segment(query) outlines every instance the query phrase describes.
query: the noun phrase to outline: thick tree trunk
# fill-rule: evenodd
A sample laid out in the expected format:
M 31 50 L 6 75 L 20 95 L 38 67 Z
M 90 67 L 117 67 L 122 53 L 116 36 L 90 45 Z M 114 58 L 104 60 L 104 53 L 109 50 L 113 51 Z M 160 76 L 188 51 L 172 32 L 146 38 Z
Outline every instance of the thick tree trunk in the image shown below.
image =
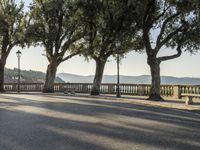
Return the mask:
M 57 69 L 58 64 L 56 63 L 50 63 L 48 66 L 46 73 L 45 83 L 43 88 L 43 92 L 46 93 L 53 93 L 54 91 L 54 83 L 56 75 Z
M 93 82 L 93 86 L 91 91 L 91 95 L 100 95 L 100 86 L 102 81 L 104 69 L 106 61 L 96 61 L 96 69 L 95 76 Z
M 160 63 L 150 63 L 149 66 L 150 66 L 151 74 L 151 88 L 150 95 L 148 99 L 150 100 L 157 101 L 163 101 L 163 99 L 160 95 L 160 82 L 161 84 L 160 79 Z
M 5 63 L 6 62 L 2 61 L 0 63 L 0 92 L 2 92 L 0 93 L 5 92 L 4 87 L 4 75 Z

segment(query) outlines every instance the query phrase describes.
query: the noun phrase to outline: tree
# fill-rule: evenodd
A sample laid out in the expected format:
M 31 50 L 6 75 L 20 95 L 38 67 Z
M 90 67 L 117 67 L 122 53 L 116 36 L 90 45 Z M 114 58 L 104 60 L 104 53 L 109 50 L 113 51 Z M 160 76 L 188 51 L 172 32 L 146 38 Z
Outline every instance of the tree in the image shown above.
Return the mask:
M 136 28 L 135 24 L 131 20 L 130 11 L 132 11 L 128 6 L 128 1 L 115 0 L 92 0 L 94 1 L 87 0 L 85 6 L 87 11 L 85 16 L 87 16 L 86 21 L 87 19 L 87 30 L 88 34 L 85 38 L 88 44 L 88 50 L 84 52 L 85 57 L 93 59 L 96 63 L 96 69 L 94 78 L 93 82 L 93 86 L 91 91 L 91 95 L 100 95 L 100 87 L 102 80 L 104 68 L 107 61 L 110 56 L 114 56 L 117 54 L 123 55 L 132 49 L 138 50 L 142 47 L 140 40 L 140 34 Z
M 26 21 L 26 15 L 23 11 L 24 4 L 22 2 L 18 4 L 14 1 L 16 0 L 1 0 L 0 3 L 0 92 L 4 92 L 4 71 L 7 58 L 13 47 L 17 46 L 21 46 L 23 47 L 25 42 L 25 38 L 24 34 L 26 29 L 27 24 Z
M 82 12 L 78 5 L 78 1 L 68 0 L 34 0 L 31 8 L 30 17 L 31 21 L 30 22 L 31 26 L 27 34 L 31 37 L 32 42 L 38 44 L 42 45 L 45 49 L 47 58 L 49 62 L 47 69 L 44 87 L 42 92 L 54 92 L 54 82 L 56 74 L 57 68 L 59 64 L 67 60 L 80 53 L 83 47 L 83 43 L 81 41 L 85 33 L 82 22 Z
M 199 32 L 197 32 L 198 23 L 197 25 L 199 14 L 198 16 L 199 6 L 199 2 L 194 0 L 195 1 L 183 0 L 185 1 L 175 0 L 143 0 L 137 2 L 137 8 L 134 13 L 135 19 L 134 19 L 137 23 L 138 27 L 142 30 L 143 36 L 142 36 L 147 56 L 147 62 L 150 67 L 152 80 L 151 86 L 151 90 L 149 98 L 151 100 L 164 100 L 160 95 L 160 64 L 164 61 L 170 60 L 176 58 L 180 56 L 183 50 L 193 50 L 199 48 L 195 42 L 199 37 Z M 161 49 L 167 47 L 176 50 L 176 53 L 168 56 L 158 56 Z M 152 33 L 152 31 L 157 33 L 156 35 Z

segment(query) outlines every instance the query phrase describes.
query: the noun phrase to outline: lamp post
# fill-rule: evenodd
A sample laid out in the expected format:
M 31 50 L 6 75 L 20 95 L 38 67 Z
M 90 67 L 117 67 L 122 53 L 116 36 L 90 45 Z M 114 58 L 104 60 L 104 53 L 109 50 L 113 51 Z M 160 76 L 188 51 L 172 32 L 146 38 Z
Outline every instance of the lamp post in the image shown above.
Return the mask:
M 20 50 L 19 49 L 16 53 L 16 54 L 18 58 L 18 82 L 17 91 L 19 94 L 20 90 L 20 60 L 21 54 L 22 54 Z
M 116 97 L 119 97 L 117 98 L 121 97 L 120 92 L 120 82 L 119 69 L 119 63 L 120 59 L 119 58 L 119 50 L 120 44 L 118 43 L 116 44 L 117 48 L 117 92 Z

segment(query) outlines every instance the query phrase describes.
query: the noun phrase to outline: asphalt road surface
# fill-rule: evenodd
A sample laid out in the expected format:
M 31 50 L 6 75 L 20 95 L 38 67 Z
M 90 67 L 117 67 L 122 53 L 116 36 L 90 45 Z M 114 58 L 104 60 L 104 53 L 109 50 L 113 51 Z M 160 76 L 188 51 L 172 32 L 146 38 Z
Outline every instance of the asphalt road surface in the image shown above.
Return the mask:
M 34 95 L 0 94 L 0 150 L 200 150 L 200 114 L 173 109 L 149 106 L 116 101 L 111 99 L 99 98 L 79 97 L 44 95 Z

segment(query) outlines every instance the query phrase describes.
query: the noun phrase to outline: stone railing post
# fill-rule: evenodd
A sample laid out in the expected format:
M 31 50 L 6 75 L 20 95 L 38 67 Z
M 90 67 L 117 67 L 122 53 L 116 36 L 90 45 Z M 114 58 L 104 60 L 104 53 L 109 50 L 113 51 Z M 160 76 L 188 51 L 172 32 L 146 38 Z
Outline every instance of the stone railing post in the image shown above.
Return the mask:
M 58 90 L 59 92 L 63 92 L 64 90 L 63 84 L 58 84 L 59 86 L 58 85 Z
M 109 94 L 113 94 L 114 92 L 115 87 L 114 89 L 115 86 L 113 85 L 108 85 L 108 92 Z
M 89 92 L 88 89 L 88 85 L 87 84 L 83 84 L 82 87 L 82 91 L 81 92 L 85 93 Z
M 10 91 L 16 91 L 17 89 L 17 84 L 12 84 L 12 90 Z
M 144 94 L 144 86 L 142 85 L 138 85 L 138 96 L 143 96 Z
M 180 87 L 179 85 L 174 85 L 173 88 L 173 98 L 178 99 L 180 99 L 181 98 Z

